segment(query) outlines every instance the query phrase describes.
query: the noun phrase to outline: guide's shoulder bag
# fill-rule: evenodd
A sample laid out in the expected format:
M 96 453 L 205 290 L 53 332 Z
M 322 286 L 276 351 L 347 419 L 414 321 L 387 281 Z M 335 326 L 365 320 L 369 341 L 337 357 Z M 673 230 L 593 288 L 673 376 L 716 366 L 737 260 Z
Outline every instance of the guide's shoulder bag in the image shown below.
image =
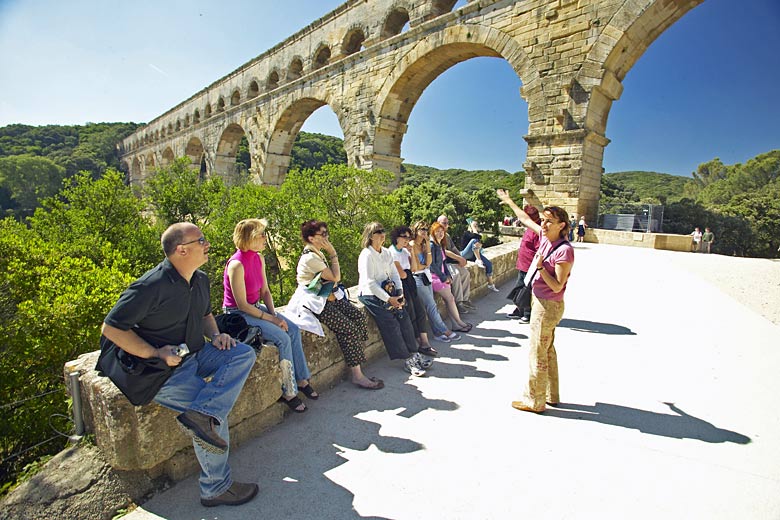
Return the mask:
M 527 305 L 532 289 L 532 282 L 535 278 L 538 268 L 531 272 L 529 272 L 524 279 L 524 287 L 516 287 L 513 291 L 517 290 L 512 298 L 513 301 L 517 307 L 521 309 Z M 567 241 L 563 240 L 550 250 L 550 252 L 545 256 L 543 261 L 548 259 L 554 251 L 564 243 Z M 536 265 L 536 260 L 531 264 Z M 511 291 L 509 295 L 513 295 Z
M 128 353 L 104 336 L 100 337 L 101 350 L 96 367 L 98 374 L 109 378 L 134 406 L 149 404 L 173 372 L 173 367 L 169 367 L 163 359 L 157 358 L 141 358 Z

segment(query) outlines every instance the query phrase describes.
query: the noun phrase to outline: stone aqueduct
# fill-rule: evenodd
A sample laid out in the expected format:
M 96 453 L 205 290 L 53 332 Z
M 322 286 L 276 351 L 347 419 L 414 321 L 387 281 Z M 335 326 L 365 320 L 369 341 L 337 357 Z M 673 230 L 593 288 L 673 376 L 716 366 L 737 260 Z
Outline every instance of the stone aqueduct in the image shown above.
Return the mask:
M 543 203 L 561 205 L 571 212 L 594 219 L 597 213 L 604 147 L 608 144 L 606 126 L 611 104 L 622 95 L 622 80 L 646 49 L 663 31 L 704 0 L 473 0 L 453 11 L 456 0 L 351 0 L 139 129 L 120 144 L 120 156 L 132 183 L 141 183 L 149 171 L 180 156 L 188 156 L 206 175 L 234 176 L 235 158 L 242 136 L 247 136 L 252 163 L 251 174 L 258 183 L 281 184 L 286 174 L 295 137 L 310 114 L 326 104 L 334 111 L 342 129 L 349 164 L 364 169 L 383 168 L 399 174 L 402 161 L 401 148 L 410 113 L 426 87 L 443 72 L 459 62 L 482 56 L 504 58 L 522 81 L 521 94 L 528 104 L 527 156 L 523 166 L 527 175 L 526 185 Z

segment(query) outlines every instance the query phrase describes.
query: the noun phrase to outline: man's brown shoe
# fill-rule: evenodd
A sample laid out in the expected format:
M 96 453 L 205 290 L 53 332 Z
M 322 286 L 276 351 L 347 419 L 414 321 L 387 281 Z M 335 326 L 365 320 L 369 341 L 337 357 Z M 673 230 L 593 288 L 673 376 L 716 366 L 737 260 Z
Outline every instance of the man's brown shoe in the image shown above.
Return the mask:
M 247 483 L 233 482 L 229 489 L 220 495 L 207 499 L 201 498 L 201 504 L 206 507 L 213 507 L 221 505 L 230 505 L 234 506 L 243 504 L 250 501 L 257 495 L 259 488 L 257 484 L 251 483 Z
M 512 407 L 518 410 L 536 413 L 538 414 L 543 412 L 544 410 L 545 409 L 539 410 L 535 410 L 532 408 L 524 404 L 523 402 L 519 401 L 513 401 L 512 403 Z
M 217 454 L 222 454 L 226 452 L 227 448 L 227 443 L 220 437 L 216 431 L 216 425 L 219 424 L 215 419 L 209 416 L 193 410 L 187 410 L 176 418 L 181 427 L 200 447 L 209 452 Z

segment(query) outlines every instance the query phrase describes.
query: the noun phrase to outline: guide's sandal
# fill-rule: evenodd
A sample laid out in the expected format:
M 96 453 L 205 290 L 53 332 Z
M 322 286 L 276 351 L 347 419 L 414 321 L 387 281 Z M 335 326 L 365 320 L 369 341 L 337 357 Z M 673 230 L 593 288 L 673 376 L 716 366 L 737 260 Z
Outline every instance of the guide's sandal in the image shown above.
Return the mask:
M 282 395 L 278 400 L 278 401 L 287 405 L 293 412 L 298 413 L 304 413 L 308 409 L 303 403 L 299 397 L 295 397 L 289 400 L 285 399 Z M 305 407 L 303 409 L 299 409 L 300 405 Z

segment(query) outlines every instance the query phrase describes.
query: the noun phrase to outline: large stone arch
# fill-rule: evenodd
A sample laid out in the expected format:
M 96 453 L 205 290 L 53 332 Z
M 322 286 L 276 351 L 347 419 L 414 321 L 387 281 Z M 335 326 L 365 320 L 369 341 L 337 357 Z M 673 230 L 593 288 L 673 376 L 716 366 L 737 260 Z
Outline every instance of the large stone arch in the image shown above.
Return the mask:
M 218 175 L 228 182 L 232 182 L 237 178 L 236 157 L 239 147 L 240 142 L 246 133 L 243 127 L 237 123 L 229 123 L 221 133 L 216 149 L 216 154 L 214 162 L 214 174 Z
M 291 159 L 291 152 L 295 139 L 306 120 L 312 113 L 327 104 L 335 113 L 343 130 L 345 126 L 340 113 L 327 100 L 309 91 L 283 110 L 272 127 L 273 129 L 267 142 L 265 154 L 263 183 L 277 185 L 281 184 L 288 171 Z
M 175 159 L 175 155 L 171 147 L 169 146 L 164 149 L 162 154 L 161 165 L 162 167 L 168 166 L 173 163 Z
M 528 100 L 530 117 L 531 106 L 543 100 L 538 72 L 519 44 L 508 35 L 496 29 L 473 24 L 467 24 L 448 28 L 423 39 L 408 52 L 389 75 L 378 94 L 379 117 L 375 127 L 372 162 L 373 167 L 379 167 L 398 174 L 402 160 L 400 155 L 402 141 L 407 129 L 408 120 L 413 108 L 425 89 L 442 73 L 458 63 L 477 57 L 493 57 L 505 59 L 519 76 L 523 85 L 523 96 Z
M 585 215 L 592 222 L 596 222 L 601 183 L 604 150 L 610 141 L 606 136 L 607 121 L 613 102 L 619 100 L 623 90 L 622 82 L 626 75 L 653 42 L 667 29 L 704 0 L 684 0 L 673 2 L 658 0 L 646 0 L 642 2 L 625 2 L 612 17 L 592 47 L 578 73 L 565 88 L 568 100 L 565 116 L 582 130 L 581 168 L 578 173 L 579 189 L 576 193 L 576 204 L 569 207 L 570 211 L 578 215 Z
M 204 157 L 205 159 L 205 150 L 202 142 L 200 138 L 196 136 L 194 136 L 189 139 L 185 148 L 184 153 L 191 161 L 192 167 L 200 171 L 205 164 Z M 205 174 L 208 172 L 200 172 Z

